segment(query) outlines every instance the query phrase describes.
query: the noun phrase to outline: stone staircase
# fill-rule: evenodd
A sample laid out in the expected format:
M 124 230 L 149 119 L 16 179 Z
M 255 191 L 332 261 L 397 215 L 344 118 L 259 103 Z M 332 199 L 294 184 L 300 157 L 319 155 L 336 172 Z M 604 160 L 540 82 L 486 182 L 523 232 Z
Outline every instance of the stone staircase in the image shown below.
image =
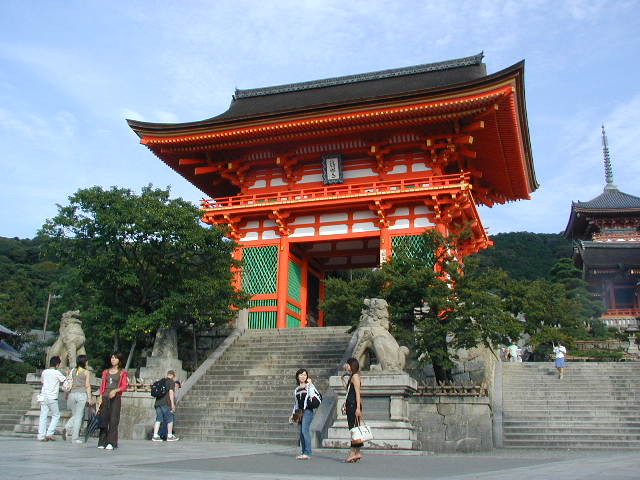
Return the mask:
M 30 385 L 22 384 L 1 384 L 0 389 L 0 434 L 5 435 L 13 435 L 14 427 L 19 423 L 23 416 L 30 408 L 33 389 Z
M 328 389 L 328 380 L 336 371 L 351 338 L 347 333 L 348 327 L 326 327 L 320 328 L 247 330 L 181 399 L 176 414 L 176 431 L 180 437 L 191 440 L 285 444 L 295 443 L 298 433 L 297 426 L 288 424 L 288 418 L 291 412 L 295 382 L 295 372 L 300 368 L 307 368 L 313 381 L 323 395 Z
M 631 362 L 617 363 L 608 362 L 598 363 L 568 362 L 563 380 L 558 379 L 554 363 L 503 363 L 503 438 L 505 447 L 554 448 L 579 449 L 583 448 L 606 449 L 640 449 L 640 363 Z

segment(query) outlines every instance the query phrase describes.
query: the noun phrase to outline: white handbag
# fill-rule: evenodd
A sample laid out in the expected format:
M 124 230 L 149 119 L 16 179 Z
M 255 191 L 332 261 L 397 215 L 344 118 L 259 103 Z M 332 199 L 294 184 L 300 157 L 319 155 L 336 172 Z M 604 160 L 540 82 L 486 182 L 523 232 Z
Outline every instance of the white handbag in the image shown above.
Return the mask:
M 373 440 L 373 435 L 370 428 L 366 424 L 354 426 L 351 430 L 350 428 L 351 441 L 357 443 L 361 443 Z

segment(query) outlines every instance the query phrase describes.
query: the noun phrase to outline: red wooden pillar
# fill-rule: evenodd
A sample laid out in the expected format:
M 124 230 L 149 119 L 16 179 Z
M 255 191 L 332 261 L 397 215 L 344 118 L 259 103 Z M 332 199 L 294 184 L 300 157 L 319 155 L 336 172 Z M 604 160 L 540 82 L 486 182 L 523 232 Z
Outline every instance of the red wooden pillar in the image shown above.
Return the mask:
M 242 273 L 240 268 L 232 267 L 232 275 L 233 273 L 232 281 L 232 285 L 236 290 L 240 290 L 242 281 L 241 277 L 241 273 Z M 232 258 L 237 261 L 241 261 L 243 256 L 243 248 L 239 246 L 233 250 Z
M 276 328 L 286 328 L 286 314 L 288 290 L 288 272 L 289 254 L 290 254 L 288 236 L 281 236 L 278 255 L 278 267 L 277 290 L 277 307 Z
M 391 259 L 392 251 L 392 247 L 391 236 L 388 227 L 385 225 L 380 228 L 380 261 L 379 259 L 380 266 Z
M 301 277 L 300 300 L 301 307 L 300 316 L 301 314 L 300 323 L 300 327 L 306 327 L 307 325 L 308 294 L 308 282 L 309 262 L 308 258 L 304 257 L 301 264 Z

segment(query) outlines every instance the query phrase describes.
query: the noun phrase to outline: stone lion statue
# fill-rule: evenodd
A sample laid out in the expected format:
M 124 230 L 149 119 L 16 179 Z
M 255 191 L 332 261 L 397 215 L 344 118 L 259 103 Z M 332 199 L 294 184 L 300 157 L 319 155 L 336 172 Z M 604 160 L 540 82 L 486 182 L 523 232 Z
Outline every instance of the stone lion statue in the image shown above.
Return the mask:
M 61 368 L 71 367 L 72 368 L 76 366 L 76 356 L 86 354 L 84 346 L 85 336 L 82 329 L 79 310 L 63 312 L 60 325 L 59 336 L 53 345 L 48 349 L 46 361 L 46 365 L 48 368 L 50 358 L 57 355 L 61 358 Z
M 373 351 L 379 363 L 370 367 L 371 371 L 378 371 L 394 373 L 403 371 L 409 351 L 407 347 L 399 345 L 395 339 L 389 332 L 389 322 L 388 303 L 383 299 L 365 299 L 358 329 L 356 330 L 357 342 L 352 355 L 363 365 L 369 350 Z

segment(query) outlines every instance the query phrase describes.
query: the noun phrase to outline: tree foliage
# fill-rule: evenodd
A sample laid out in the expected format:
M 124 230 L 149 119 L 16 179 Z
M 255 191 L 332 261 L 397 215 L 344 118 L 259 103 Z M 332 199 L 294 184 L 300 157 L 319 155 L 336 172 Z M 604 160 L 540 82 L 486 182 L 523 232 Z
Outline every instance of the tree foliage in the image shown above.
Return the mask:
M 150 184 L 139 195 L 127 189 L 113 187 L 108 190 L 97 187 L 82 189 L 69 198 L 69 205 L 58 207 L 58 215 L 45 223 L 40 232 L 44 252 L 56 259 L 67 269 L 59 284 L 64 295 L 74 298 L 83 312 L 83 320 L 88 317 L 104 327 L 104 334 L 122 335 L 128 338 L 148 334 L 163 326 L 171 326 L 186 320 L 192 320 L 201 325 L 224 324 L 232 318 L 235 307 L 244 307 L 247 295 L 233 289 L 231 267 L 238 266 L 231 256 L 235 244 L 227 239 L 223 230 L 216 227 L 204 227 L 200 222 L 200 212 L 195 206 L 181 199 L 171 199 L 169 189 L 154 189 Z

